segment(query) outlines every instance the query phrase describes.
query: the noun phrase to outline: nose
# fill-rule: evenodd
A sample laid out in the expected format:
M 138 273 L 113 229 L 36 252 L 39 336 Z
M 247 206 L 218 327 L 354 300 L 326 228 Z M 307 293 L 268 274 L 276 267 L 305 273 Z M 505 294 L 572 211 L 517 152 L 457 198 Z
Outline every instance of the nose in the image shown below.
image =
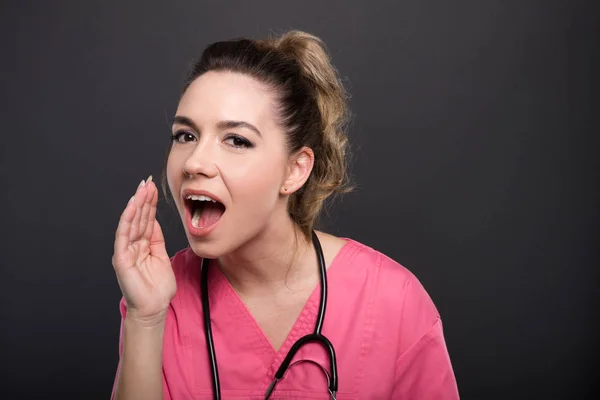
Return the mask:
M 218 168 L 216 164 L 215 152 L 211 145 L 208 141 L 202 141 L 197 144 L 194 150 L 186 160 L 184 164 L 184 169 L 183 173 L 191 177 L 194 177 L 200 175 L 210 178 L 217 176 L 218 172 Z

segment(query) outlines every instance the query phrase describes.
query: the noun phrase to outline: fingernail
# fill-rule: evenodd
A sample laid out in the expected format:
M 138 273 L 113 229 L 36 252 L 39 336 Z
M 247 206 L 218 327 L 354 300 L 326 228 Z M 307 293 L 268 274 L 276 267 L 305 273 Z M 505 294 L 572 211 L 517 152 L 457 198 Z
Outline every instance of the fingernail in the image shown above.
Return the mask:
M 145 185 L 145 181 L 143 179 L 138 186 L 138 188 L 139 188 Z
M 134 200 L 135 196 L 132 196 L 129 201 L 128 203 L 132 203 Z
M 147 183 L 151 182 L 153 177 L 152 176 L 151 174 L 146 181 L 146 183 Z

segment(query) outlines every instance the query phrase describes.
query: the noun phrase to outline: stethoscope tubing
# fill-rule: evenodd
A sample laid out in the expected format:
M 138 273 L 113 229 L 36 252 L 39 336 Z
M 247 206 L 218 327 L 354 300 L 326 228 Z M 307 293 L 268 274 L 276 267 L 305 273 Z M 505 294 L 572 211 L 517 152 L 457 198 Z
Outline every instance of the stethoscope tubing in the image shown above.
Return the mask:
M 312 241 L 318 258 L 320 277 L 320 297 L 319 308 L 316 322 L 314 332 L 303 337 L 296 341 L 282 362 L 275 375 L 274 380 L 267 390 L 265 399 L 268 399 L 273 392 L 277 383 L 282 379 L 297 351 L 306 343 L 313 342 L 321 344 L 327 352 L 330 360 L 330 369 L 329 390 L 334 400 L 338 389 L 337 361 L 333 344 L 321 333 L 326 309 L 328 289 L 327 284 L 325 261 L 321 245 L 316 234 L 313 229 L 312 234 Z M 203 314 L 204 329 L 211 368 L 213 392 L 213 396 L 215 400 L 221 400 L 221 391 L 214 342 L 212 334 L 208 293 L 208 270 L 210 259 L 204 258 L 202 261 L 200 282 L 201 286 L 201 295 Z

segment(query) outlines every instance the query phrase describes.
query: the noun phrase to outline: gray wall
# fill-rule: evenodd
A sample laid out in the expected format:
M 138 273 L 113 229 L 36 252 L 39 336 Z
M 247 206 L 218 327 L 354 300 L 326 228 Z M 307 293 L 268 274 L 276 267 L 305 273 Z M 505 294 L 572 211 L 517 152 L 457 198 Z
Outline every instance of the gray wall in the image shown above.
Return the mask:
M 355 155 L 351 170 L 360 188 L 333 208 L 326 224 L 328 231 L 364 242 L 396 259 L 419 277 L 440 309 L 462 399 L 592 398 L 592 373 L 597 374 L 595 317 L 600 209 L 599 117 L 599 21 L 596 1 L 352 1 L 340 2 L 306 1 L 167 1 L 2 1 L 0 16 L 2 60 L 0 175 L 2 212 L 0 266 L 2 398 L 108 398 L 116 369 L 120 294 L 111 264 L 113 237 L 119 215 L 140 179 L 159 174 L 179 91 L 189 62 L 210 42 L 244 35 L 258 37 L 292 28 L 310 31 L 325 39 L 353 97 L 351 104 L 354 116 L 350 134 Z M 187 244 L 178 216 L 161 201 L 160 215 L 171 254 Z

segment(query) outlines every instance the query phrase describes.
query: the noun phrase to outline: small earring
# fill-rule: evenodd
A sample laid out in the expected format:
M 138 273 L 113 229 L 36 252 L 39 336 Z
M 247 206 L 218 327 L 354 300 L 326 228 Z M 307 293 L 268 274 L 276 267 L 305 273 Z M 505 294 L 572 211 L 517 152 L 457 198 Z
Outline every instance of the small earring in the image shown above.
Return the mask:
M 286 187 L 283 188 L 285 192 L 286 191 L 289 189 Z

